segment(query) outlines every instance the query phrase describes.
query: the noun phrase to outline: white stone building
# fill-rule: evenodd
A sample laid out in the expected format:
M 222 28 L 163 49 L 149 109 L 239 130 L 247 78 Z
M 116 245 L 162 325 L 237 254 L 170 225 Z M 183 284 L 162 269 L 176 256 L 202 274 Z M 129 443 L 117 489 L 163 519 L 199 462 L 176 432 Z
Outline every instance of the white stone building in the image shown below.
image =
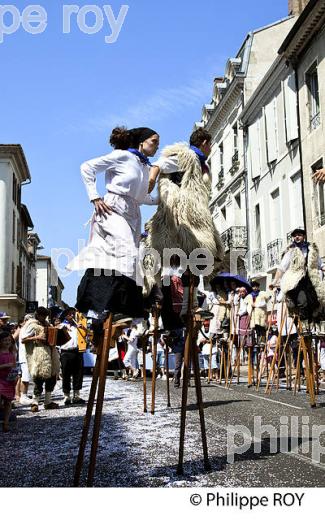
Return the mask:
M 38 306 L 46 307 L 59 306 L 63 308 L 64 304 L 62 301 L 62 294 L 64 286 L 58 275 L 55 267 L 52 262 L 51 257 L 43 255 L 38 255 L 36 262 L 36 299 L 38 303 Z
M 25 291 L 22 284 L 20 258 L 22 249 L 21 244 L 21 231 L 23 225 L 25 233 L 27 227 L 33 225 L 27 211 L 22 210 L 21 203 L 21 187 L 25 184 L 30 183 L 31 179 L 29 170 L 23 150 L 20 145 L 0 145 L 0 310 L 5 311 L 15 320 L 19 318 L 24 314 L 26 301 L 23 295 Z M 21 218 L 25 219 L 24 224 L 22 224 Z
M 215 79 L 212 102 L 203 107 L 202 122 L 196 123 L 196 127 L 203 127 L 211 133 L 213 137 L 210 159 L 213 187 L 211 205 L 216 225 L 222 236 L 225 246 L 226 253 L 224 270 L 246 274 L 248 264 L 247 259 L 248 244 L 247 239 L 247 187 L 244 133 L 239 121 L 241 113 L 253 93 L 276 58 L 279 46 L 295 22 L 295 16 L 290 16 L 284 19 L 262 28 L 249 33 L 235 58 L 230 58 L 226 64 L 225 77 Z
M 249 233 L 249 261 L 248 276 L 252 279 L 258 279 L 264 290 L 273 279 L 283 251 L 290 240 L 290 233 L 295 227 L 304 227 L 301 167 L 297 110 L 297 99 L 295 74 L 284 58 L 278 57 L 257 88 L 246 105 L 240 119 L 246 135 L 247 190 Z
M 280 48 L 279 52 L 283 55 L 283 59 L 287 60 L 295 71 L 297 80 L 298 98 L 298 107 L 303 179 L 303 189 L 305 205 L 306 227 L 309 241 L 313 241 L 318 244 L 321 256 L 325 259 L 325 183 L 316 185 L 311 178 L 315 170 L 325 167 L 325 123 L 324 118 L 325 112 L 325 0 L 310 0 Z

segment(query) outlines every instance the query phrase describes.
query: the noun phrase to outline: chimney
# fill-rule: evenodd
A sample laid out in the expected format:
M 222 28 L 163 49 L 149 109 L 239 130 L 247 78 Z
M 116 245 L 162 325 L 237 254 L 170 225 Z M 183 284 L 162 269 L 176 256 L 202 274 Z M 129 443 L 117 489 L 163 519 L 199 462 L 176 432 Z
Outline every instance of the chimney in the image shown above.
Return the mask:
M 288 0 L 288 7 L 289 15 L 299 16 L 308 4 L 309 0 Z

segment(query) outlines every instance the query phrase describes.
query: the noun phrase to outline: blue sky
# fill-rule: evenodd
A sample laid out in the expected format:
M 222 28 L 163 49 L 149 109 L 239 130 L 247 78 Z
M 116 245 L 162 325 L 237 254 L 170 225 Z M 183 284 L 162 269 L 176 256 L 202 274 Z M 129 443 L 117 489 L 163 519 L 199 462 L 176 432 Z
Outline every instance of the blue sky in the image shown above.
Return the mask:
M 80 1 L 37 0 L 47 11 L 48 25 L 44 34 L 30 35 L 22 29 L 5 37 L 0 47 L 1 78 L 0 87 L 0 143 L 19 143 L 23 146 L 32 176 L 32 184 L 23 188 L 23 200 L 27 205 L 44 248 L 43 253 L 50 254 L 52 248 L 68 248 L 77 253 L 78 239 L 87 239 L 88 231 L 83 225 L 89 218 L 92 209 L 80 178 L 79 167 L 83 161 L 109 152 L 107 141 L 111 129 L 119 123 L 130 127 L 147 125 L 156 129 L 161 135 L 161 146 L 188 138 L 195 121 L 200 120 L 202 105 L 211 100 L 213 76 L 223 75 L 227 59 L 236 54 L 248 32 L 287 16 L 288 0 L 230 0 L 226 2 L 218 0 L 203 0 L 199 1 L 179 0 Z M 73 15 L 70 34 L 62 34 L 62 10 L 64 4 L 88 5 L 95 4 L 100 7 L 110 4 L 116 17 L 123 2 L 130 6 L 116 44 L 106 44 L 104 38 L 111 33 L 107 20 L 99 34 L 87 35 L 80 31 Z M 73 274 L 63 278 L 66 289 L 63 296 L 66 302 L 74 304 L 79 275 Z M 21 10 L 33 2 L 21 0 L 8 2 Z M 144 223 L 154 210 L 145 207 L 142 213 Z M 88 17 L 88 24 L 93 23 L 94 17 Z M 104 187 L 101 179 L 98 186 Z

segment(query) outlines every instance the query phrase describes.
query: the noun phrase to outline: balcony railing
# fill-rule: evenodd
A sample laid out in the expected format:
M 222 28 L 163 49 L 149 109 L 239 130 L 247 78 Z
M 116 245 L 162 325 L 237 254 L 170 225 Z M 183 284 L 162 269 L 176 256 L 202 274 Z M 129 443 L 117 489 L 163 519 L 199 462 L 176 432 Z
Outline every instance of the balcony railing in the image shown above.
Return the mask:
M 218 175 L 217 188 L 219 189 L 223 186 L 224 182 L 224 168 L 222 167 L 219 172 Z
M 233 174 L 237 171 L 238 171 L 240 162 L 239 161 L 239 153 L 237 149 L 232 157 L 232 165 L 230 169 L 230 173 Z
M 313 130 L 317 128 L 320 124 L 320 112 L 317 112 L 310 120 L 310 129 Z
M 282 241 L 281 239 L 277 239 L 267 244 L 267 254 L 268 268 L 272 268 L 276 266 L 280 263 L 281 258 L 282 246 Z
M 264 271 L 264 253 L 261 249 L 257 249 L 259 250 L 252 251 L 252 270 L 255 274 L 256 273 Z
M 225 252 L 229 251 L 231 249 L 247 249 L 247 230 L 245 226 L 235 226 L 228 228 L 223 234 L 222 232 L 221 238 L 224 244 Z

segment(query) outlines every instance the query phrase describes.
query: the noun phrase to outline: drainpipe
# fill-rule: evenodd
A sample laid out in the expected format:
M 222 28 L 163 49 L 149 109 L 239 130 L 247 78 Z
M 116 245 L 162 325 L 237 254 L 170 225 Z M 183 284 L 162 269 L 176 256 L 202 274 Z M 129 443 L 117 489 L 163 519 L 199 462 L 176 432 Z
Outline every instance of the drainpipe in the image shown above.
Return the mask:
M 247 132 L 247 127 L 243 128 L 244 151 L 244 171 L 243 176 L 244 174 L 245 190 L 245 202 L 246 222 L 247 244 L 247 250 L 246 254 L 248 257 L 248 267 L 247 271 L 249 271 L 251 267 L 250 262 L 250 255 L 249 257 L 250 249 L 250 244 L 249 223 L 249 219 L 248 188 L 249 190 L 248 181 L 247 158 L 247 149 L 248 145 Z
M 305 194 L 303 178 L 303 174 L 302 147 L 300 118 L 300 107 L 299 92 L 298 71 L 297 67 L 293 65 L 293 69 L 295 74 L 295 82 L 297 98 L 297 112 L 298 134 L 298 145 L 300 157 L 301 182 L 302 196 L 303 219 L 304 228 L 307 232 L 306 205 L 305 207 Z

